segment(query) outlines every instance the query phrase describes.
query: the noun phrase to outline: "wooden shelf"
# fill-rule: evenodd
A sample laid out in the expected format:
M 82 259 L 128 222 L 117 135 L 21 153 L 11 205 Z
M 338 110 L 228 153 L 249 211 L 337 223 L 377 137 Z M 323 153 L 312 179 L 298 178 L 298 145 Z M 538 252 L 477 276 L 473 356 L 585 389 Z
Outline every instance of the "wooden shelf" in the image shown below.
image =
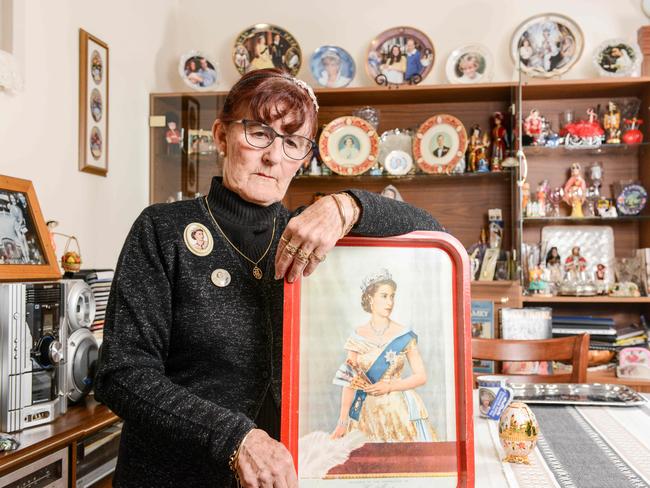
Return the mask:
M 483 281 L 478 281 L 474 280 L 476 281 L 471 281 L 471 286 L 479 288 L 481 287 L 496 288 L 507 288 L 515 284 L 517 285 L 520 283 L 517 281 L 505 280 Z
M 621 216 L 613 218 L 593 217 L 576 218 L 567 216 L 555 217 L 527 217 L 523 218 L 523 225 L 532 224 L 530 225 L 539 224 L 552 224 L 550 223 L 579 225 L 582 224 L 605 224 L 628 223 L 640 222 L 641 221 L 650 220 L 650 215 L 644 214 L 643 215 L 629 216 Z
M 514 173 L 510 171 L 502 171 L 500 172 L 450 174 L 434 174 L 418 173 L 399 176 L 386 174 L 380 175 L 375 175 L 365 174 L 353 176 L 341 175 L 331 174 L 333 175 L 296 175 L 295 180 L 316 182 L 331 181 L 353 181 L 359 183 L 373 182 L 386 180 L 397 181 L 401 182 L 415 180 L 429 181 L 455 179 L 473 178 L 490 179 L 500 179 L 509 180 Z
M 530 296 L 524 295 L 521 300 L 525 303 L 604 303 L 625 303 L 650 304 L 650 297 L 623 297 L 601 296 L 587 297 L 565 296 L 542 297 L 540 296 Z
M 620 97 L 642 97 L 650 80 L 649 76 L 637 77 L 609 78 L 604 77 L 591 79 L 569 80 L 531 80 L 523 83 L 522 96 L 524 101 L 531 100 L 556 99 L 597 98 L 609 99 Z
M 573 146 L 559 145 L 554 147 L 546 146 L 524 146 L 524 152 L 527 157 L 534 156 L 538 156 L 551 157 L 559 155 L 568 155 L 576 157 L 580 157 L 596 155 L 622 155 L 635 154 L 642 149 L 650 148 L 650 142 L 644 142 L 639 144 L 603 144 L 599 146 Z

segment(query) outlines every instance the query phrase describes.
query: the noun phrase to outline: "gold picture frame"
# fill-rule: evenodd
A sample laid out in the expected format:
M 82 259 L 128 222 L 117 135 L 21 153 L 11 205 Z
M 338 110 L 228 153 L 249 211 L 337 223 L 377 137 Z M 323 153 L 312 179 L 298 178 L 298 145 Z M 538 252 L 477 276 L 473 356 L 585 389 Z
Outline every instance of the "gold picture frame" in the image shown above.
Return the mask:
M 45 221 L 41 212 L 32 182 L 27 180 L 0 175 L 0 281 L 24 281 L 54 279 L 61 279 L 61 274 Z
M 108 158 L 109 74 L 109 49 L 107 44 L 80 28 L 79 33 L 79 170 L 106 177 L 108 170 Z

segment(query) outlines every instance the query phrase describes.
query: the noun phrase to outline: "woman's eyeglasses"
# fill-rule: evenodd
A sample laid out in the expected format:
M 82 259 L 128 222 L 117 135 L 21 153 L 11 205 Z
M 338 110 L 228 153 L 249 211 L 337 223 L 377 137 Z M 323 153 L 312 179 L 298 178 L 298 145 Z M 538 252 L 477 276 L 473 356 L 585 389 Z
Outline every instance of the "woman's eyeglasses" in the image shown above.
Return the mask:
M 261 149 L 269 147 L 278 136 L 282 139 L 282 145 L 284 153 L 288 158 L 296 160 L 302 160 L 306 158 L 314 148 L 315 143 L 311 139 L 298 135 L 283 135 L 276 132 L 272 127 L 257 121 L 242 119 L 233 122 L 243 124 L 246 141 L 252 146 Z

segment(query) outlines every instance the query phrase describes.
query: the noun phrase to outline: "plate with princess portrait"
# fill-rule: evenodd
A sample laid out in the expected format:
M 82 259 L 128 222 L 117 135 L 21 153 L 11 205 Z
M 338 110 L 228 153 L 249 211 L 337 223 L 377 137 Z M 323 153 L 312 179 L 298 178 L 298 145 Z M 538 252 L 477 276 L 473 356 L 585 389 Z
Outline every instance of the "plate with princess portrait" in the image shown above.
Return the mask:
M 310 58 L 310 69 L 313 77 L 320 86 L 327 88 L 340 88 L 349 85 L 355 75 L 356 69 L 354 61 L 351 55 L 345 50 L 337 46 L 325 45 L 316 49 Z
M 302 61 L 302 54 L 301 49 L 296 39 L 289 32 L 282 28 L 271 24 L 256 24 L 244 30 L 237 36 L 233 50 L 233 62 L 241 75 L 254 70 L 266 68 L 278 68 L 294 76 L 299 72 Z
M 468 137 L 464 126 L 460 120 L 450 114 L 438 114 L 429 118 L 418 128 L 413 141 L 413 156 L 417 165 L 423 172 L 432 174 L 447 173 L 453 169 L 464 156 L 468 143 Z
M 454 50 L 449 57 L 446 64 L 446 75 L 449 82 L 455 84 L 460 84 L 483 83 L 491 81 L 494 65 L 493 59 L 491 53 L 485 46 L 478 44 L 473 44 Z
M 319 152 L 322 160 L 334 173 L 342 175 L 360 175 L 376 164 L 379 147 L 379 137 L 373 126 L 363 119 L 352 116 L 344 116 L 333 120 L 324 128 L 319 139 Z

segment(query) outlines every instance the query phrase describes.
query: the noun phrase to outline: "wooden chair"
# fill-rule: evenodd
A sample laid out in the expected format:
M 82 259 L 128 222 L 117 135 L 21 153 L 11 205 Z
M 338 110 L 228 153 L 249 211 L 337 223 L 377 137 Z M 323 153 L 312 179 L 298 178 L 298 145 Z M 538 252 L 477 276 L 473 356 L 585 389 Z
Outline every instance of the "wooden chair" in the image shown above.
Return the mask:
M 589 334 L 580 335 L 561 338 L 538 340 L 512 340 L 472 338 L 472 358 L 476 359 L 500 361 L 543 361 L 547 360 L 569 362 L 573 365 L 571 374 L 535 375 L 507 375 L 512 382 L 541 383 L 585 383 L 587 379 L 587 373 L 589 338 Z

